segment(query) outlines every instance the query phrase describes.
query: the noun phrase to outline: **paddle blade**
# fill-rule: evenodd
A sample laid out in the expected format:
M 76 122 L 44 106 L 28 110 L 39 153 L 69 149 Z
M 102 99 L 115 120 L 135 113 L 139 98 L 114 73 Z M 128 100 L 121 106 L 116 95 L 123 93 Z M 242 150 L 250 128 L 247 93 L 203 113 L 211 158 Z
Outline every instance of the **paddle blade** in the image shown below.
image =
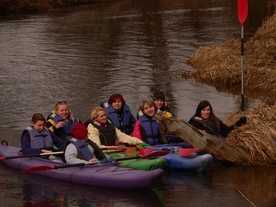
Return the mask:
M 25 174 L 32 172 L 42 171 L 51 170 L 55 169 L 55 167 L 49 166 L 38 166 L 36 167 L 32 167 L 25 170 L 22 172 Z
M 245 21 L 246 21 L 248 13 L 248 4 L 247 0 L 238 0 L 238 16 L 241 26 L 243 26 Z
M 179 149 L 178 154 L 179 154 L 183 156 L 189 156 L 190 155 L 200 149 L 198 148 L 186 148 L 182 149 Z
M 7 158 L 3 156 L 2 157 L 1 155 L 0 160 L 5 160 Z
M 141 157 L 141 158 L 145 159 L 147 158 L 158 157 L 166 155 L 169 153 L 170 153 L 170 151 L 164 150 L 158 150 L 151 148 L 147 148 L 139 150 L 139 154 Z
M 142 156 L 144 156 L 154 151 L 154 149 L 152 148 L 147 148 L 139 150 L 139 154 Z

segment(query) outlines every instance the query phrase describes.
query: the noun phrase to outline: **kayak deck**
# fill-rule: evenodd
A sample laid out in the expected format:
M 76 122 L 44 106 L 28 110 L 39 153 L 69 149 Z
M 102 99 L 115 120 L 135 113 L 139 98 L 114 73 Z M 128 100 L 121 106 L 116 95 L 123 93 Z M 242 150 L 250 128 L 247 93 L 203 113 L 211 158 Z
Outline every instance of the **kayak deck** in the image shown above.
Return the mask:
M 67 182 L 103 187 L 122 189 L 141 190 L 149 189 L 156 185 L 160 181 L 162 177 L 164 172 L 162 169 L 158 169 L 150 171 L 145 171 L 132 169 L 118 166 L 120 164 L 118 162 L 112 163 L 91 165 L 77 166 L 68 168 L 64 168 L 53 170 L 34 172 L 33 173 L 50 178 L 59 180 Z M 66 163 L 62 163 L 54 162 L 50 160 L 36 157 L 29 157 L 25 158 L 8 159 L 3 161 L 6 165 L 18 170 L 23 171 L 31 167 L 40 166 L 60 166 L 67 165 Z M 19 155 L 20 148 L 11 146 L 6 146 L 0 145 L 0 156 L 10 157 Z

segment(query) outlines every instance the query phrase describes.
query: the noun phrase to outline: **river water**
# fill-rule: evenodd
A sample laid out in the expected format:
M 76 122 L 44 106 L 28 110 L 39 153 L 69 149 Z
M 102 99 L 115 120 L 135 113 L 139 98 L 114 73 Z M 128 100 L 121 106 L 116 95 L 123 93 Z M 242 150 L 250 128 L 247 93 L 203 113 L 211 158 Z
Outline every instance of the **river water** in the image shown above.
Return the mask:
M 199 101 L 206 99 L 210 101 L 217 116 L 223 120 L 239 107 L 240 96 L 223 93 L 212 87 L 190 80 L 181 79 L 181 70 L 196 70 L 186 63 L 187 59 L 201 45 L 216 45 L 230 38 L 240 38 L 240 24 L 237 17 L 237 2 L 222 0 L 152 0 L 122 0 L 111 3 L 60 9 L 37 15 L 19 15 L 0 17 L 0 88 L 0 112 L 2 116 L 0 122 L 1 140 L 8 140 L 10 145 L 20 146 L 20 133 L 29 124 L 32 114 L 40 112 L 48 116 L 55 101 L 66 100 L 73 112 L 84 122 L 89 116 L 91 108 L 106 100 L 114 93 L 121 93 L 135 115 L 141 100 L 151 98 L 154 91 L 160 89 L 165 92 L 168 104 L 179 117 L 187 119 L 192 116 Z M 90 188 L 53 181 L 30 175 L 23 175 L 0 163 L 0 172 L 1 206 L 168 206 L 276 206 L 275 185 L 275 168 L 252 168 L 229 166 L 216 166 L 201 174 L 177 171 L 167 171 L 161 184 L 149 192 L 129 192 Z M 267 13 L 266 6 L 267 1 L 249 0 L 249 14 L 245 26 L 245 38 L 250 37 L 260 25 Z

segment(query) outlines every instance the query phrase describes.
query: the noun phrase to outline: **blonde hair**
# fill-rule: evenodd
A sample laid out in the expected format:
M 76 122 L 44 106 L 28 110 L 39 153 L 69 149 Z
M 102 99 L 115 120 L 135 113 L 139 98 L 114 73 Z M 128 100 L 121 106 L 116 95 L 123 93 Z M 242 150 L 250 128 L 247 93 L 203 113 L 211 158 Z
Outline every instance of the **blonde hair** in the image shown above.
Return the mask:
M 66 101 L 59 101 L 55 103 L 54 106 L 54 110 L 53 108 L 52 113 L 56 114 L 58 110 L 61 105 L 66 105 L 69 112 L 70 113 L 69 107 Z
M 156 108 L 157 108 L 153 100 L 143 100 L 139 105 L 139 111 L 142 111 L 143 113 L 144 107 L 147 103 L 149 106 L 154 106 L 156 110 Z
M 90 118 L 92 119 L 90 120 L 95 120 L 98 116 L 98 112 L 101 111 L 107 112 L 106 111 L 106 110 L 100 106 L 96 106 L 94 107 L 93 107 Z

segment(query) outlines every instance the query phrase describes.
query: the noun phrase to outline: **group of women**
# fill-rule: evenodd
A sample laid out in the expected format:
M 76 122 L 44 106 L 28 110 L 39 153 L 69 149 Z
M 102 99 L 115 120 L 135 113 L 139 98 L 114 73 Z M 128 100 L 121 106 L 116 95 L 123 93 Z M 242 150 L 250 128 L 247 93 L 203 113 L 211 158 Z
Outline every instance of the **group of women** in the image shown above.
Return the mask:
M 107 155 L 102 152 L 102 149 L 122 143 L 129 145 L 138 145 L 142 148 L 149 145 L 168 143 L 168 139 L 162 137 L 159 123 L 152 117 L 161 110 L 169 117 L 176 117 L 170 111 L 165 99 L 165 95 L 161 90 L 154 93 L 152 100 L 144 100 L 140 103 L 138 112 L 135 118 L 126 102 L 121 94 L 113 94 L 108 101 L 103 103 L 99 106 L 95 106 L 92 110 L 90 118 L 83 124 L 74 114 L 70 112 L 67 102 L 65 101 L 56 102 L 52 113 L 45 119 L 43 115 L 39 113 L 33 115 L 31 122 L 31 126 L 29 126 L 23 131 L 21 139 L 22 149 L 22 154 L 32 154 L 48 152 L 55 150 L 64 151 L 64 161 L 71 164 L 100 161 L 110 159 Z M 193 117 L 188 122 L 197 128 L 220 138 L 225 138 L 235 127 L 246 123 L 246 117 L 243 117 L 232 126 L 227 126 L 219 119 L 214 114 L 211 105 L 207 100 L 200 102 Z

